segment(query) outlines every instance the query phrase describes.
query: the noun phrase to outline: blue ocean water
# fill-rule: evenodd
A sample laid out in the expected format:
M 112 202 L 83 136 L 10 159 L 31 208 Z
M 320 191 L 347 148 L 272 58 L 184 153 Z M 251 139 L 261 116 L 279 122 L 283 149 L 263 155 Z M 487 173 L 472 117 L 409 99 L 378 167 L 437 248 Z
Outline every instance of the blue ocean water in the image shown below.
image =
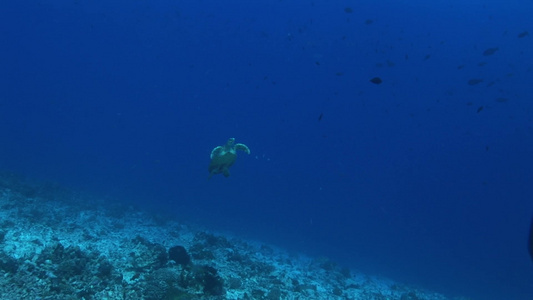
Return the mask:
M 533 299 L 533 265 L 527 253 L 527 232 L 533 209 L 533 135 L 532 120 L 533 40 L 532 1 L 290 1 L 88 1 L 82 0 L 38 1 L 20 0 L 0 3 L 1 41 L 0 54 L 0 169 L 52 181 L 217 229 L 273 243 L 292 250 L 330 258 L 345 266 L 453 295 L 463 295 L 475 299 Z M 240 153 L 229 178 L 217 175 L 208 180 L 209 155 L 213 147 L 224 144 L 230 136 L 250 147 L 251 155 Z M 377 76 L 382 83 L 370 82 Z

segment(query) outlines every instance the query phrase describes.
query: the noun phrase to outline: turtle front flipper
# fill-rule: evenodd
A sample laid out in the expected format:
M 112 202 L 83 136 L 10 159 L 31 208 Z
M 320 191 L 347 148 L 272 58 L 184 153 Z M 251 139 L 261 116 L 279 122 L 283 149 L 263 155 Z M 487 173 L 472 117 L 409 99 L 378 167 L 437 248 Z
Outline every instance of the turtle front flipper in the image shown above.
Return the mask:
M 223 147 L 222 146 L 219 146 L 215 147 L 212 151 L 210 155 L 210 158 L 213 159 L 213 157 L 220 155 L 220 154 L 223 149 Z
M 248 154 L 250 154 L 250 151 L 248 147 L 244 144 L 238 143 L 239 144 L 235 144 L 235 150 L 239 150 L 243 151 Z

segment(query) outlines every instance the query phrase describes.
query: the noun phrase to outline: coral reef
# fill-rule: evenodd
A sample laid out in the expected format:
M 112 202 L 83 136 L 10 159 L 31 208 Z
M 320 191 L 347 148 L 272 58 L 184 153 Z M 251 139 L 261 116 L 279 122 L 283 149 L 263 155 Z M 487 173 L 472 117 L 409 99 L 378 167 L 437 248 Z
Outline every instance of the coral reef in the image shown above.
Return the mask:
M 300 255 L 291 255 L 273 246 L 218 234 L 145 213 L 128 206 L 91 199 L 80 200 L 80 196 L 62 189 L 54 190 L 54 186 L 42 187 L 25 186 L 16 180 L 0 178 L 0 298 L 4 300 L 33 299 L 62 300 L 67 299 L 146 299 L 150 300 L 165 299 L 375 299 L 404 300 L 444 300 L 445 296 L 380 278 L 371 277 L 343 267 L 327 258 L 311 258 Z

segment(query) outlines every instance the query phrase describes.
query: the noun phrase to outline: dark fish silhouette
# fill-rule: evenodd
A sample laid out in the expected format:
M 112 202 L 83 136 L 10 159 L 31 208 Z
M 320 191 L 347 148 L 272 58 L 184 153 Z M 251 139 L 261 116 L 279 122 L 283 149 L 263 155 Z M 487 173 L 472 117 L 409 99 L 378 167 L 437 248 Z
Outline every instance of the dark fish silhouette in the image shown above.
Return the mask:
M 523 31 L 525 32 L 521 32 L 518 36 L 519 38 L 523 38 L 529 35 L 529 32 L 527 31 Z
M 382 79 L 378 77 L 375 77 L 373 78 L 369 81 L 375 84 L 380 84 L 382 83 Z
M 490 48 L 486 49 L 483 53 L 484 56 L 489 56 L 494 54 L 500 49 L 497 47 L 493 47 L 495 48 Z
M 470 79 L 468 82 L 468 84 L 472 86 L 475 85 L 479 84 L 479 83 L 483 82 L 483 79 Z
M 531 219 L 529 234 L 528 247 L 529 253 L 531 257 L 532 261 L 533 259 L 533 216 Z

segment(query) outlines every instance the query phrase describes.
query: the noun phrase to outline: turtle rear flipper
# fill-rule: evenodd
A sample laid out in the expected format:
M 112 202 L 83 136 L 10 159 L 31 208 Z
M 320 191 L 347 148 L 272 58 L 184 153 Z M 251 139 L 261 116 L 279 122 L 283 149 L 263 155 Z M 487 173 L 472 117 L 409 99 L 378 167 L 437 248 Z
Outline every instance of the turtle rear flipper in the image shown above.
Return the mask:
M 248 154 L 250 154 L 250 150 L 249 149 L 246 145 L 239 143 L 237 144 L 235 144 L 235 150 L 239 150 L 243 151 Z
M 224 177 L 229 177 L 230 175 L 229 168 L 225 168 L 224 167 L 223 172 Z

